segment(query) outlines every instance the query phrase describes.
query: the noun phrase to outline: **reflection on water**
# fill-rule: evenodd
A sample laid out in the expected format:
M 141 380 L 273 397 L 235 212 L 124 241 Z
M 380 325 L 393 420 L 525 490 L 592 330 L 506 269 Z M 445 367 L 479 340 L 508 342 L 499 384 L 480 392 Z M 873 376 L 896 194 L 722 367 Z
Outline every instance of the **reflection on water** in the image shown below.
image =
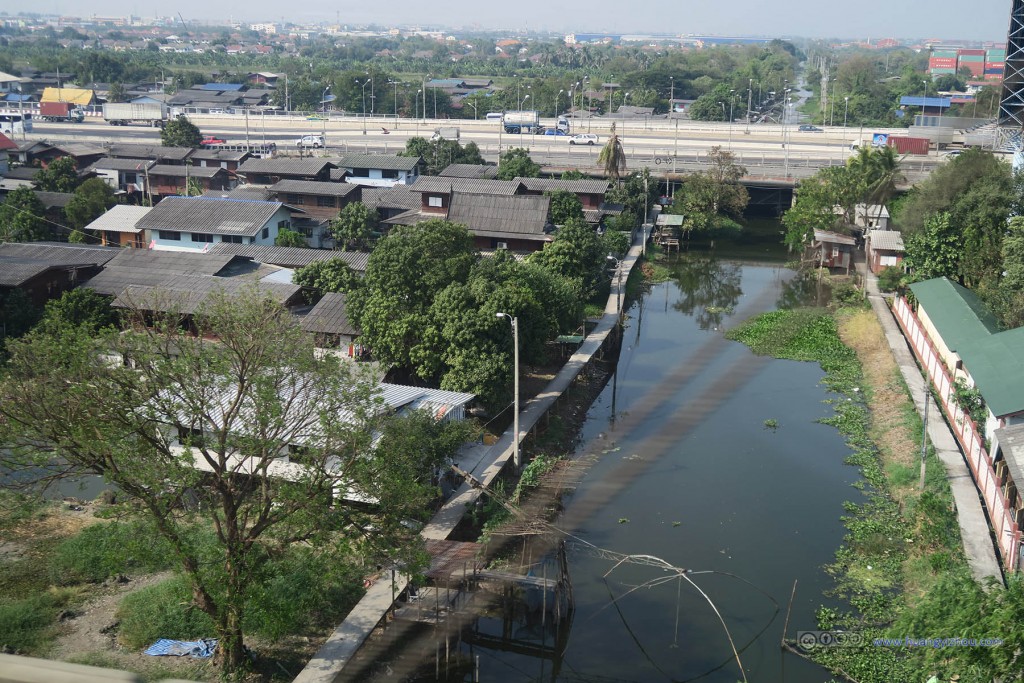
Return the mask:
M 821 668 L 779 653 L 783 616 L 795 579 L 799 581 L 789 631 L 814 629 L 816 612 L 831 581 L 821 568 L 831 560 L 843 536 L 842 501 L 861 495 L 851 488 L 857 472 L 842 463 L 849 452 L 837 431 L 817 421 L 830 413 L 817 365 L 754 356 L 745 346 L 725 339 L 721 331 L 758 312 L 817 298 L 818 288 L 780 265 L 755 264 L 691 252 L 678 258 L 676 280 L 656 286 L 630 310 L 616 374 L 588 412 L 577 457 L 592 463 L 555 524 L 571 535 L 569 564 L 577 609 L 562 657 L 556 662 L 519 652 L 476 646 L 471 652 L 480 658 L 480 680 L 506 682 L 527 680 L 706 681 L 710 683 L 734 683 L 742 678 L 726 627 L 749 680 L 817 683 L 830 677 Z M 695 570 L 685 577 L 654 562 L 617 562 L 624 554 L 655 556 L 674 567 Z M 539 574 L 537 559 L 520 558 Z M 477 628 L 502 630 L 500 620 Z M 779 428 L 767 431 L 765 421 L 774 419 Z
M 778 309 L 791 309 L 806 306 L 822 307 L 828 304 L 831 298 L 831 287 L 828 283 L 823 281 L 818 271 L 808 271 L 804 270 L 784 283 L 777 304 Z
M 741 285 L 741 268 L 739 263 L 721 260 L 713 254 L 701 255 L 694 253 L 681 258 L 674 268 L 674 275 L 681 297 L 673 306 L 676 310 L 685 315 L 693 317 L 701 330 L 718 329 L 721 325 L 724 317 L 731 314 L 742 292 Z

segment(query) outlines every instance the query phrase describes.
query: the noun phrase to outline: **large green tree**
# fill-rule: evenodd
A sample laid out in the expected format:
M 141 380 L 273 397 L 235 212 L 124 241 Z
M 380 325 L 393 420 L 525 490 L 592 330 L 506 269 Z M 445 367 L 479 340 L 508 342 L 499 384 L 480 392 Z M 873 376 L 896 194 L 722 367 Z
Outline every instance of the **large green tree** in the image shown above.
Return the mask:
M 422 137 L 412 137 L 407 140 L 405 150 L 399 155 L 420 157 L 423 161 L 425 175 L 436 175 L 449 166 L 454 163 L 481 165 L 485 163 L 475 142 L 470 142 L 463 146 L 457 141 L 440 138 L 432 141 Z
M 199 128 L 185 116 L 181 115 L 168 121 L 166 125 L 161 131 L 161 145 L 171 147 L 199 147 L 202 140 L 202 134 Z
M 45 208 L 32 189 L 28 187 L 18 187 L 7 195 L 4 201 L 0 206 L 0 242 L 21 242 L 36 241 L 48 239 L 51 232 L 44 218 Z
M 282 228 L 275 239 L 275 246 L 299 248 L 305 248 L 309 246 L 307 238 L 302 233 L 285 228 Z
M 405 368 L 432 367 L 437 349 L 425 335 L 429 318 L 428 313 L 436 294 L 450 284 L 465 282 L 476 257 L 472 237 L 465 226 L 441 220 L 428 220 L 413 226 L 398 226 L 379 242 L 370 256 L 363 284 L 348 300 L 350 318 L 362 331 L 362 343 L 370 348 L 375 359 L 388 368 L 399 366 Z
M 367 250 L 378 227 L 379 221 L 379 216 L 376 210 L 371 210 L 361 202 L 354 202 L 345 205 L 336 218 L 331 221 L 330 232 L 339 247 L 343 250 Z
M 37 172 L 33 182 L 37 189 L 44 191 L 67 193 L 74 192 L 79 183 L 79 179 L 74 159 L 66 156 L 54 160 L 45 168 Z
M 584 215 L 582 203 L 576 194 L 565 190 L 554 190 L 546 193 L 550 198 L 550 213 L 551 221 L 556 225 L 563 225 L 571 219 L 584 220 Z
M 72 227 L 78 229 L 68 237 L 73 241 L 85 241 L 77 238 L 85 235 L 79 230 L 89 224 L 116 204 L 117 200 L 113 190 L 102 178 L 91 178 L 83 183 L 74 191 L 74 195 L 68 203 L 64 210 L 65 216 Z
M 497 178 L 501 180 L 511 180 L 517 177 L 533 178 L 538 176 L 540 172 L 540 166 L 532 160 L 527 149 L 521 148 L 511 148 L 500 155 Z
M 542 250 L 531 255 L 530 259 L 556 274 L 576 283 L 584 299 L 589 299 L 597 293 L 603 279 L 608 252 L 607 246 L 591 227 L 584 221 L 577 219 L 570 219 L 567 223 L 559 228 L 552 243 Z
M 218 641 L 217 658 L 229 674 L 246 666 L 243 625 L 247 608 L 258 593 L 268 561 L 299 545 L 339 554 L 357 552 L 369 563 L 401 561 L 411 573 L 422 567 L 415 537 L 402 521 L 423 518 L 436 491 L 428 479 L 451 449 L 431 447 L 421 438 L 413 449 L 407 439 L 383 452 L 373 447 L 374 434 L 393 433 L 372 382 L 353 364 L 316 356 L 311 338 L 300 331 L 292 314 L 254 289 L 231 299 L 213 297 L 193 319 L 198 334 L 183 332 L 180 315 L 153 318 L 129 311 L 132 332 L 105 331 L 96 339 L 82 325 L 35 331 L 10 346 L 12 356 L 0 388 L 0 439 L 7 447 L 0 454 L 4 466 L 18 469 L 51 463 L 52 453 L 59 452 L 67 474 L 99 474 L 132 502 L 124 512 L 146 516 L 170 546 L 191 588 L 191 605 L 211 618 Z M 387 504 L 368 512 L 364 503 L 354 507 L 337 493 L 352 488 Z M 204 502 L 200 513 L 183 511 L 178 493 L 194 490 Z M 97 362 L 97 350 L 129 359 L 131 366 Z
M 110 298 L 96 293 L 89 289 L 80 287 L 64 293 L 60 298 L 52 299 L 46 303 L 40 325 L 49 332 L 56 333 L 64 326 L 83 327 L 91 335 L 102 329 L 115 327 L 119 320 L 119 316 L 116 310 L 112 308 Z
M 681 188 L 675 195 L 671 212 L 684 215 L 684 226 L 691 230 L 708 231 L 721 227 L 724 218 L 733 221 L 741 218 L 750 199 L 746 188 L 738 182 L 746 173 L 746 169 L 737 163 L 734 155 L 714 145 L 709 152 L 710 169 L 688 175 Z
M 361 277 L 343 260 L 338 258 L 312 262 L 308 265 L 296 270 L 293 276 L 293 283 L 309 289 L 319 295 L 329 292 L 349 293 L 361 285 Z
M 915 232 L 907 236 L 906 245 L 906 265 L 914 270 L 915 279 L 924 280 L 940 277 L 948 277 L 955 280 L 959 278 L 961 258 L 963 254 L 961 237 L 948 212 L 940 212 L 930 217 L 925 223 L 924 230 Z

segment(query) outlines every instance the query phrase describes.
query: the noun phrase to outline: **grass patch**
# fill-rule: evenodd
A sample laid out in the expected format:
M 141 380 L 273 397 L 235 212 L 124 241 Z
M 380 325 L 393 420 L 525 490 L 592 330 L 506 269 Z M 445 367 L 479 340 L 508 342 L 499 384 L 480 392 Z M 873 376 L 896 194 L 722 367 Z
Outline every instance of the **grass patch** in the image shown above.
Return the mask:
M 120 624 L 118 639 L 127 648 L 137 650 L 147 647 L 160 638 L 191 640 L 213 636 L 213 623 L 209 616 L 191 605 L 191 590 L 188 580 L 181 575 L 133 592 L 124 597 L 117 614 Z
M 192 680 L 196 681 L 211 680 L 213 671 L 212 665 L 206 662 L 190 661 L 183 658 L 175 658 L 173 665 L 161 662 L 159 658 L 153 658 L 153 663 L 142 666 L 131 660 L 121 658 L 112 654 L 100 652 L 89 652 L 70 656 L 67 661 L 77 664 L 126 671 L 136 674 L 143 683 L 152 683 L 165 680 Z
M 57 616 L 75 595 L 66 589 L 42 592 L 25 598 L 0 603 L 0 645 L 18 653 L 30 655 L 39 655 L 55 636 Z
M 95 524 L 84 529 L 76 535 L 62 542 L 56 547 L 50 566 L 50 573 L 53 581 L 64 585 L 82 582 L 99 582 L 120 573 L 149 573 L 167 569 L 176 564 L 174 553 L 169 543 L 155 531 L 150 523 L 142 520 L 127 522 L 114 522 Z

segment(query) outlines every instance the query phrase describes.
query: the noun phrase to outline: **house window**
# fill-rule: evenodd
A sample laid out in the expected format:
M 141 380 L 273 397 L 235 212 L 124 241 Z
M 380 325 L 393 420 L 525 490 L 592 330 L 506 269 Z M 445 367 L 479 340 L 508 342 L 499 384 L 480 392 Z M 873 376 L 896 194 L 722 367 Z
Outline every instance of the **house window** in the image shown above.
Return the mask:
M 232 235 L 221 235 L 221 242 L 229 243 L 242 244 L 243 240 L 242 236 Z
M 294 205 L 301 205 L 304 203 L 304 199 L 302 196 L 295 194 L 286 194 L 286 203 Z
M 394 179 L 398 178 L 398 170 L 390 170 L 384 169 L 386 170 L 382 170 L 381 174 L 381 178 Z
M 354 177 L 362 177 L 366 178 L 370 177 L 369 169 L 365 168 L 356 168 L 351 170 L 351 175 Z
M 898 260 L 896 255 L 880 255 L 880 265 L 884 267 L 889 266 L 894 266 L 898 265 Z
M 317 199 L 317 207 L 328 207 L 332 208 L 336 206 L 335 197 L 328 197 L 319 196 Z
M 278 222 L 277 227 L 279 232 L 282 230 L 291 228 L 290 220 L 285 219 Z
M 315 456 L 311 448 L 305 446 L 293 444 L 288 444 L 288 454 L 290 462 L 300 464 L 308 464 Z
M 428 196 L 428 206 L 433 207 L 443 207 L 443 200 L 441 196 Z
M 213 243 L 213 235 L 208 234 L 192 233 L 191 238 L 193 242 L 206 243 Z
M 507 242 L 503 241 L 493 240 L 491 245 L 493 249 L 507 249 L 508 247 Z
M 256 238 L 254 237 L 250 237 L 248 243 L 250 244 L 254 244 Z
M 265 240 L 269 238 L 269 227 L 264 227 L 261 234 L 261 238 Z
M 180 232 L 176 231 L 163 230 L 159 230 L 158 235 L 160 239 L 165 240 L 180 241 L 181 237 Z
M 204 446 L 204 439 L 202 430 L 182 426 L 178 427 L 177 434 L 179 443 L 183 445 L 190 445 L 194 447 L 200 448 Z

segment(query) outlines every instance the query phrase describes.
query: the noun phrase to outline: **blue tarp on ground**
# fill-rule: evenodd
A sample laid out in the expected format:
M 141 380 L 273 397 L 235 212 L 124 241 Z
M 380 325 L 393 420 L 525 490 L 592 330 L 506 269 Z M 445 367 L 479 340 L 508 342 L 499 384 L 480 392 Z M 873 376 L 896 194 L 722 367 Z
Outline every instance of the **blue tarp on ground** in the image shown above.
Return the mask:
M 217 644 L 217 639 L 204 639 L 197 641 L 182 641 L 167 639 L 160 639 L 144 651 L 144 654 L 154 656 L 191 656 L 197 658 L 208 658 L 212 656 Z

